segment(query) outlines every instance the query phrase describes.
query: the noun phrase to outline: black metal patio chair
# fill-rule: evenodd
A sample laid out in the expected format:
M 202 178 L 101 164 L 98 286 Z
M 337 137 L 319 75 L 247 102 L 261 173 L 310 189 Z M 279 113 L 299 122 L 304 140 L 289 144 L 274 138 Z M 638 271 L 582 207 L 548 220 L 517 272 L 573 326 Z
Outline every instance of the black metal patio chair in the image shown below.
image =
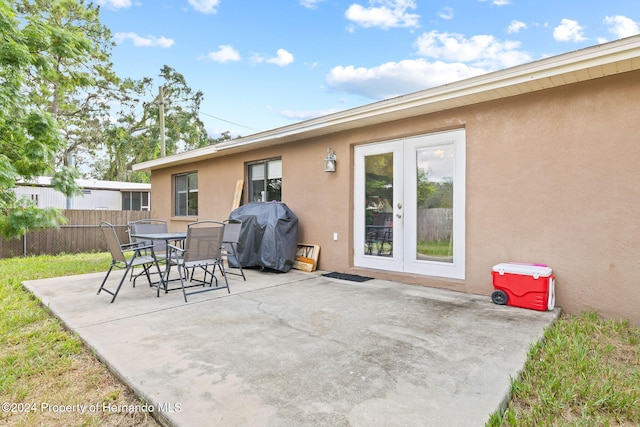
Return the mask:
M 155 254 L 160 264 L 166 262 L 167 248 L 167 244 L 165 240 L 155 241 L 156 242 L 133 237 L 136 234 L 157 234 L 168 233 L 168 228 L 167 221 L 156 219 L 144 219 L 140 220 L 134 221 L 128 223 L 128 231 L 131 243 L 136 243 L 143 246 L 153 245 Z M 143 271 L 135 275 L 132 267 L 130 275 L 130 280 L 133 280 L 135 285 L 135 280 L 146 272 Z
M 98 295 L 103 290 L 113 296 L 110 303 L 114 302 L 129 271 L 136 266 L 142 266 L 150 285 L 157 287 L 157 296 L 159 296 L 159 291 L 163 281 L 163 277 L 154 252 L 153 245 L 143 245 L 136 243 L 121 244 L 113 225 L 107 222 L 101 222 L 100 226 L 112 257 L 112 261 L 105 277 L 97 293 Z M 104 287 L 110 274 L 114 267 L 117 268 L 124 268 L 125 272 L 116 289 L 112 291 Z M 160 280 L 154 284 L 151 279 L 150 272 L 150 268 L 155 265 Z
M 240 273 L 237 273 L 227 270 L 227 274 L 231 274 L 241 276 L 246 282 L 246 278 L 241 265 L 237 257 L 237 246 L 239 242 L 240 233 L 242 226 L 242 221 L 234 219 L 224 221 L 225 226 L 223 238 L 223 247 L 222 245 L 223 252 L 227 259 L 227 265 L 232 268 L 232 262 L 229 262 L 230 258 L 233 259 L 234 268 L 236 263 Z
M 184 248 L 173 245 L 168 245 L 169 251 L 169 272 L 172 265 L 176 265 L 179 275 L 184 298 L 186 303 L 189 295 L 216 290 L 225 289 L 230 293 L 230 291 L 222 256 L 222 248 L 225 224 L 220 222 L 208 220 L 202 220 L 188 225 L 186 240 L 184 242 Z M 215 275 L 216 265 L 224 278 L 225 286 L 219 286 L 218 279 Z M 203 270 L 204 278 L 200 279 L 194 278 L 196 269 Z M 188 292 L 185 289 L 200 285 L 204 288 Z M 191 285 L 184 285 L 187 280 L 192 281 Z M 188 269 L 193 269 L 190 276 Z M 215 286 L 212 285 L 215 279 Z

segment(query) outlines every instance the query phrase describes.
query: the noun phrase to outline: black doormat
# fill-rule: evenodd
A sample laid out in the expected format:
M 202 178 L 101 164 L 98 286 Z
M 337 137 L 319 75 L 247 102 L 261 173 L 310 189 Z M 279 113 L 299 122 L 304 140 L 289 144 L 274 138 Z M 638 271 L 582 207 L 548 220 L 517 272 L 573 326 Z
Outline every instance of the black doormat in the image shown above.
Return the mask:
M 331 272 L 329 273 L 323 273 L 322 276 L 344 280 L 352 281 L 357 282 L 362 282 L 373 279 L 374 278 L 362 276 L 335 272 Z

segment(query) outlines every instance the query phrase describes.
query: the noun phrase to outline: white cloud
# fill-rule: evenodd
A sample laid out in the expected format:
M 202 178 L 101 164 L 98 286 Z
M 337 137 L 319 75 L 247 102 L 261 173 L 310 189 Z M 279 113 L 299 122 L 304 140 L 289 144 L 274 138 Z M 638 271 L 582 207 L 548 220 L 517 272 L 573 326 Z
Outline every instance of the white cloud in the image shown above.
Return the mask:
M 113 9 L 116 10 L 122 8 L 127 8 L 131 7 L 132 3 L 131 0 L 97 0 L 97 4 L 101 6 L 105 6 L 109 9 Z
M 416 9 L 416 0 L 369 0 L 369 7 L 364 7 L 358 4 L 351 4 L 345 13 L 347 19 L 365 28 L 374 27 L 379 27 L 383 29 L 387 29 L 395 27 L 417 27 L 420 15 L 408 13 L 407 9 Z
M 165 36 L 160 37 L 150 36 L 142 37 L 135 33 L 131 32 L 125 33 L 115 33 L 114 38 L 116 44 L 121 44 L 127 39 L 133 42 L 134 46 L 141 47 L 154 47 L 169 48 L 174 44 L 174 40 L 164 37 Z
M 509 0 L 492 0 L 491 3 L 496 6 L 503 6 L 508 5 L 512 2 Z M 480 2 L 484 2 L 488 0 L 479 0 Z
M 627 17 L 618 15 L 619 16 L 607 16 L 604 21 L 608 25 L 610 26 L 609 31 L 614 34 L 619 38 L 628 37 L 640 33 L 640 27 L 638 23 Z
M 489 35 L 478 35 L 467 38 L 460 34 L 432 31 L 423 34 L 416 40 L 417 54 L 434 59 L 432 61 L 425 58 L 387 63 L 369 68 L 352 66 L 336 66 L 328 73 L 326 80 L 328 87 L 333 90 L 351 93 L 374 99 L 385 99 L 445 84 L 486 73 L 498 69 L 509 67 L 532 61 L 530 55 L 519 50 L 520 43 L 512 41 L 500 41 Z
M 197 11 L 206 14 L 213 14 L 217 13 L 217 9 L 216 9 L 220 2 L 220 0 L 188 0 L 190 5 Z
M 467 39 L 463 35 L 455 33 L 441 33 L 434 30 L 419 37 L 416 43 L 420 55 L 446 61 L 468 63 L 474 66 L 492 70 L 510 67 L 530 61 L 532 57 L 524 52 L 517 50 L 520 46 L 520 42 L 510 41 L 500 42 L 492 35 L 476 35 Z
M 302 6 L 310 9 L 314 9 L 318 7 L 316 6 L 323 1 L 325 0 L 300 0 L 300 5 L 302 5 Z
M 348 92 L 364 96 L 376 100 L 389 98 L 448 83 L 481 74 L 485 74 L 486 70 L 469 66 L 459 63 L 446 63 L 441 61 L 431 62 L 421 59 L 415 60 L 405 60 L 398 62 L 389 62 L 376 67 L 369 68 L 349 66 L 335 66 L 326 77 L 327 84 L 332 90 Z
M 232 61 L 238 61 L 241 59 L 240 55 L 232 46 L 228 45 L 220 45 L 218 50 L 214 52 L 210 52 L 207 57 L 216 62 L 224 63 Z
M 453 19 L 454 15 L 454 9 L 450 7 L 445 7 L 439 12 L 438 16 L 443 19 L 448 20 L 449 20 Z
M 524 22 L 516 20 L 512 20 L 510 24 L 507 29 L 507 32 L 511 34 L 512 33 L 519 33 L 522 29 L 527 29 L 527 25 Z
M 584 29 L 577 21 L 571 20 L 566 18 L 561 20 L 561 24 L 554 28 L 553 35 L 555 40 L 561 42 L 571 41 L 575 42 L 579 42 L 587 40 L 583 33 Z
M 289 52 L 284 49 L 277 49 L 277 56 L 272 58 L 267 59 L 266 62 L 274 64 L 282 67 L 288 65 L 294 61 L 294 56 Z
M 260 53 L 252 52 L 250 57 L 250 61 L 255 64 L 257 63 L 261 63 L 265 61 L 265 59 L 262 55 L 258 54 Z

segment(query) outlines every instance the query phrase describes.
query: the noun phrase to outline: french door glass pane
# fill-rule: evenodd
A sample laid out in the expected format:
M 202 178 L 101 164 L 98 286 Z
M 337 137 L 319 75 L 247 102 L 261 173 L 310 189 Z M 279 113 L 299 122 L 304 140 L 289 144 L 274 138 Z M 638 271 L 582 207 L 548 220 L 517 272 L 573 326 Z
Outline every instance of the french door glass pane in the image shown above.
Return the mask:
M 453 263 L 453 204 L 454 150 L 453 143 L 417 149 L 417 196 L 416 256 L 417 260 L 424 260 Z
M 380 256 L 391 256 L 393 252 L 393 188 L 394 184 L 393 177 L 393 153 L 384 153 L 369 156 L 365 156 L 365 231 L 365 255 Z

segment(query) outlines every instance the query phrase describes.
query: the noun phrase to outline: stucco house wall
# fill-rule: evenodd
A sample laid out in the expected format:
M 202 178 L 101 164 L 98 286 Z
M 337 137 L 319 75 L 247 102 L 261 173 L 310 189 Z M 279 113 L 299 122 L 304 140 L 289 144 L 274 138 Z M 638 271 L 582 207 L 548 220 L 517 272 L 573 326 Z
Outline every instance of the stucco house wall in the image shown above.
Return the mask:
M 300 219 L 299 241 L 321 245 L 319 269 L 347 272 L 484 295 L 492 293 L 491 268 L 497 263 L 511 261 L 545 263 L 552 267 L 557 280 L 556 303 L 569 313 L 578 313 L 582 310 L 595 310 L 607 317 L 626 318 L 640 325 L 640 226 L 636 218 L 640 208 L 640 119 L 640 70 L 613 75 L 399 120 L 381 121 L 352 129 L 281 144 L 227 153 L 215 153 L 205 160 L 152 169 L 152 217 L 171 218 L 171 229 L 183 230 L 193 218 L 172 218 L 172 175 L 188 171 L 199 171 L 199 219 L 225 219 L 230 214 L 236 180 L 246 178 L 247 162 L 282 156 L 282 199 Z M 354 146 L 451 129 L 464 129 L 466 134 L 466 253 L 465 278 L 461 280 L 354 267 Z M 329 146 L 337 154 L 337 172 L 325 174 L 323 160 Z

